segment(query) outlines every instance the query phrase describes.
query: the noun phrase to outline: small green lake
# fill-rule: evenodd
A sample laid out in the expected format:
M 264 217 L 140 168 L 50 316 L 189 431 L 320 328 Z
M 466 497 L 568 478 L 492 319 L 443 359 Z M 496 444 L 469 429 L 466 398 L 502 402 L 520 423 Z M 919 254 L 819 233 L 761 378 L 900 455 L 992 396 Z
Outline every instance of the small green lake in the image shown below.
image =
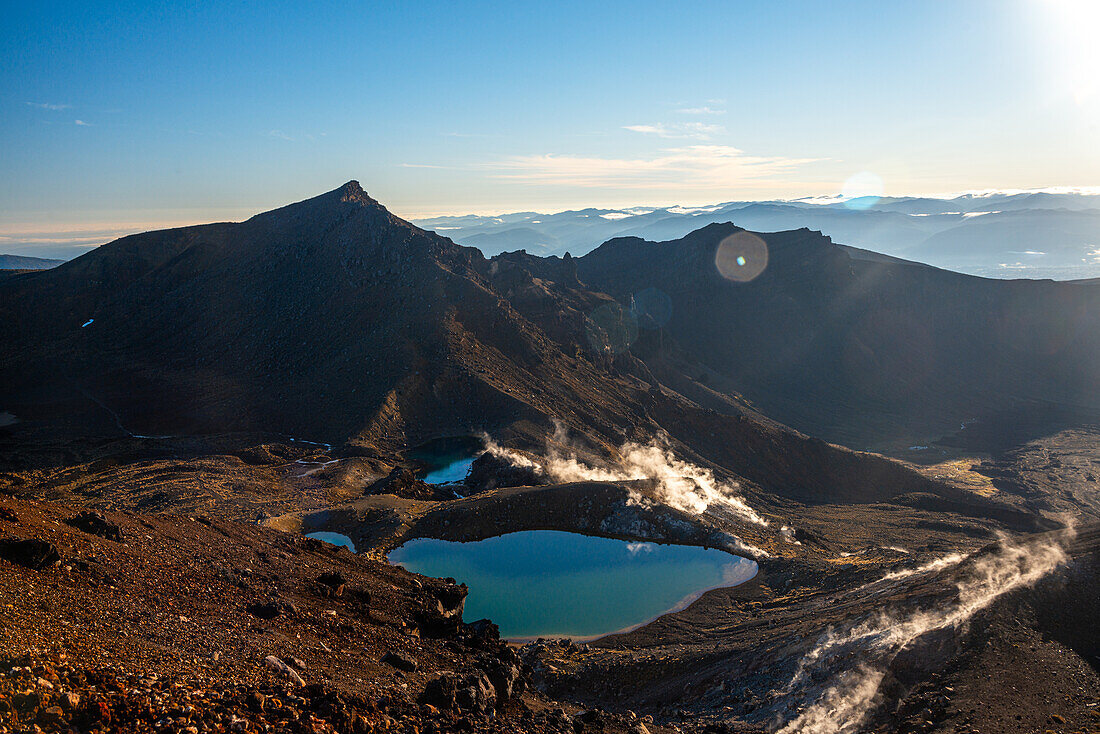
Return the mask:
M 389 553 L 390 561 L 420 574 L 437 577 L 452 577 L 470 587 L 464 614 L 466 622 L 488 617 L 500 627 L 502 637 L 513 639 L 552 637 L 593 638 L 636 627 L 669 612 L 683 609 L 709 589 L 736 585 L 752 578 L 757 573 L 757 563 L 718 550 L 689 546 L 623 541 L 558 531 L 543 530 L 518 532 L 474 542 L 463 543 L 431 539 L 414 539 Z

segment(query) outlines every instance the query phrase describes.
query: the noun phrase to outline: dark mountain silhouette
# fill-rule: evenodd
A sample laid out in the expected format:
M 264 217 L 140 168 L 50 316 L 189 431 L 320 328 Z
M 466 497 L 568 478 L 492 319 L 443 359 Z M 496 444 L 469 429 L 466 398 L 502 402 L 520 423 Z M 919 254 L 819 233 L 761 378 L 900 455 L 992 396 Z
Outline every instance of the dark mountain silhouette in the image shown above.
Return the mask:
M 5 283 L 0 299 L 3 326 L 6 405 L 19 405 L 28 394 L 65 401 L 77 394 L 92 396 L 129 431 L 148 434 L 238 429 L 270 430 L 335 442 L 358 438 L 368 442 L 464 432 L 541 416 L 577 414 L 597 425 L 606 420 L 590 415 L 593 395 L 613 392 L 589 362 L 574 363 L 538 328 L 519 315 L 492 287 L 488 264 L 477 250 L 462 247 L 395 218 L 353 182 L 335 191 L 237 223 L 204 225 L 129 236 L 104 246 L 53 271 L 17 276 Z M 560 375 L 570 375 L 575 388 L 551 406 L 539 394 Z
M 382 455 L 442 436 L 488 432 L 515 445 L 541 448 L 544 438 L 563 425 L 594 451 L 612 455 L 625 440 L 648 441 L 661 433 L 677 452 L 746 480 L 746 491 L 780 493 L 804 501 L 874 501 L 907 492 L 935 493 L 953 506 L 996 517 L 1019 515 L 921 476 L 887 459 L 855 453 L 790 430 L 751 410 L 733 390 L 723 393 L 694 383 L 696 366 L 711 358 L 687 350 L 739 351 L 753 335 L 728 331 L 729 343 L 715 348 L 707 333 L 681 329 L 681 319 L 696 308 L 694 320 L 728 317 L 721 302 L 682 302 L 671 282 L 655 279 L 677 294 L 677 320 L 672 327 L 683 352 L 646 352 L 649 366 L 625 349 L 616 322 L 630 316 L 607 295 L 584 286 L 572 258 L 537 258 L 520 252 L 494 259 L 398 220 L 353 182 L 327 194 L 245 220 L 127 236 L 51 271 L 18 275 L 0 283 L 0 405 L 30 426 L 52 422 L 70 423 L 73 430 L 117 436 L 261 431 L 345 446 L 345 452 Z M 694 234 L 686 258 L 673 254 L 664 276 L 706 279 L 700 258 L 717 230 Z M 641 241 L 613 241 L 585 260 L 583 271 L 593 280 L 619 287 L 597 269 L 602 257 L 609 265 Z M 776 281 L 792 278 L 813 254 L 788 258 L 777 248 Z M 754 328 L 776 328 L 777 318 L 799 318 L 794 301 L 775 311 Z M 773 236 L 792 243 L 791 256 L 805 232 Z M 753 387 L 754 373 L 730 374 Z M 862 377 L 882 380 L 872 369 Z
M 957 432 L 963 423 L 1015 420 L 1035 421 L 1100 409 L 1095 386 L 1100 378 L 1100 288 L 1090 284 L 985 280 L 834 245 L 829 238 L 806 229 L 761 235 L 770 255 L 766 270 L 752 282 L 729 282 L 717 272 L 714 256 L 721 240 L 743 230 L 731 224 L 707 226 L 679 240 L 655 243 L 629 237 L 610 241 L 576 262 L 582 281 L 625 302 L 645 289 L 657 288 L 669 298 L 670 319 L 660 332 L 644 332 L 633 350 L 661 379 L 675 372 L 699 378 L 711 391 L 744 396 L 764 413 L 807 432 L 854 446 L 883 446 L 900 442 L 923 443 Z
M 676 452 L 739 477 L 749 493 L 766 492 L 808 502 L 836 500 L 871 502 L 914 491 L 992 517 L 1006 511 L 876 456 L 854 453 L 791 430 L 766 415 L 825 438 L 858 446 L 889 445 L 1008 409 L 1095 407 L 1085 387 L 1094 377 L 1093 286 L 983 281 L 894 261 L 861 260 L 807 230 L 765 235 L 772 257 L 762 275 L 751 283 L 730 283 L 716 274 L 714 252 L 722 238 L 741 229 L 715 224 L 674 243 L 614 239 L 581 260 L 513 253 L 491 258 L 399 220 L 352 182 L 338 190 L 246 220 L 128 236 L 50 271 L 19 274 L 0 282 L 0 405 L 28 425 L 61 423 L 85 435 L 193 435 L 247 430 L 342 445 L 345 452 L 384 456 L 438 437 L 486 433 L 535 450 L 561 425 L 597 453 L 613 455 L 624 442 L 664 436 Z M 635 323 L 639 293 L 666 293 L 671 319 L 657 332 Z
M 729 224 L 709 225 L 679 240 L 656 243 L 634 238 L 613 239 L 579 260 L 510 253 L 492 259 L 395 218 L 353 182 L 335 191 L 236 223 L 213 224 L 128 236 L 50 271 L 10 276 L 0 291 L 6 409 L 25 402 L 93 400 L 107 423 L 139 434 L 198 433 L 229 429 L 270 430 L 337 443 L 349 441 L 373 446 L 560 420 L 613 446 L 640 425 L 660 425 L 645 409 L 658 383 L 696 404 L 731 414 L 760 412 L 813 435 L 859 447 L 890 447 L 942 438 L 970 425 L 1011 414 L 1031 421 L 1100 409 L 1094 389 L 1100 368 L 1099 289 L 1092 284 L 983 280 L 836 245 L 806 229 L 761 235 L 771 255 L 766 270 L 750 283 L 727 282 L 714 267 L 719 241 L 741 229 Z M 654 288 L 669 298 L 669 321 L 663 328 L 617 335 L 605 317 L 628 311 L 633 295 Z

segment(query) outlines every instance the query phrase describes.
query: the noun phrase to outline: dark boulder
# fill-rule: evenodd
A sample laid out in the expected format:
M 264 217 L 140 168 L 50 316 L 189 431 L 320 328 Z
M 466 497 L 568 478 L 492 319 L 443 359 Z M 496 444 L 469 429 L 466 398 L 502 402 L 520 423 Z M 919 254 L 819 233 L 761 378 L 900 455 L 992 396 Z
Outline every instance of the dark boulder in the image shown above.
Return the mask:
M 487 675 L 482 670 L 464 675 L 445 673 L 427 684 L 421 697 L 420 701 L 444 710 L 472 713 L 485 714 L 495 708 L 497 701 L 495 688 Z
M 427 501 L 441 501 L 453 499 L 457 496 L 453 491 L 441 485 L 431 485 L 415 477 L 409 469 L 402 467 L 395 467 L 390 474 L 374 483 L 364 491 L 364 495 L 369 496 L 385 494 L 392 494 L 403 498 Z
M 334 597 L 338 597 L 343 594 L 346 584 L 346 579 L 340 572 L 325 572 L 318 577 L 317 581 L 321 586 L 326 596 Z
M 56 547 L 49 542 L 37 539 L 9 539 L 0 539 L 0 557 L 19 565 L 36 570 L 42 570 L 50 567 L 60 562 L 60 555 Z
M 261 619 L 270 620 L 283 615 L 292 616 L 297 615 L 297 609 L 292 603 L 281 600 L 272 600 L 250 604 L 246 609 L 250 614 Z
M 461 634 L 462 638 L 469 644 L 476 647 L 482 647 L 499 641 L 499 627 L 489 619 L 481 619 L 465 624 L 462 629 Z
M 416 615 L 416 623 L 423 633 L 433 637 L 449 637 L 457 634 L 462 626 L 462 616 L 468 589 L 465 584 L 455 584 L 453 579 L 430 579 L 423 585 L 424 596 L 421 608 Z
M 490 661 L 485 666 L 485 671 L 495 691 L 498 702 L 502 702 L 520 694 L 526 687 L 522 669 L 520 663 L 516 660 L 506 660 L 502 658 Z
M 60 706 L 50 706 L 39 711 L 38 718 L 39 722 L 47 728 L 55 730 L 63 728 L 67 723 L 65 713 Z
M 467 495 L 502 487 L 532 486 L 549 484 L 549 479 L 538 467 L 517 466 L 505 459 L 485 451 L 474 461 L 464 483 L 465 483 Z
M 391 652 L 387 652 L 381 659 L 382 663 L 387 664 L 399 670 L 409 673 L 415 672 L 418 666 L 416 662 L 410 658 L 399 653 Z
M 64 521 L 69 525 L 84 532 L 102 537 L 120 543 L 125 540 L 120 526 L 111 522 L 103 515 L 97 512 L 85 511 Z

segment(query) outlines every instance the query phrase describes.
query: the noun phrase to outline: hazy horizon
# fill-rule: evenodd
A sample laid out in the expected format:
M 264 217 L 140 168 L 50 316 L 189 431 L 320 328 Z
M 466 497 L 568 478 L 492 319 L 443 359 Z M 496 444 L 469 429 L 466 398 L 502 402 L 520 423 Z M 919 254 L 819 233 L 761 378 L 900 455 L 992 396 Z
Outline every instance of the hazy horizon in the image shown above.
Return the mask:
M 75 3 L 14 8 L 0 36 L 4 183 L 0 187 L 0 250 L 64 244 L 87 247 L 120 234 L 182 224 L 232 220 L 321 193 L 353 177 L 398 216 L 662 206 L 829 196 L 846 190 L 900 196 L 976 190 L 1099 186 L 1100 59 L 1091 40 L 1100 6 L 1081 0 L 972 0 L 960 3 L 896 7 L 871 2 L 752 4 L 705 3 L 691 7 L 559 4 L 537 11 L 503 5 L 461 9 L 436 2 L 412 7 L 146 7 L 138 3 L 104 10 Z
M 324 191 L 318 191 L 300 198 L 278 202 L 256 208 L 222 208 L 200 209 L 194 217 L 186 217 L 183 209 L 169 212 L 174 218 L 161 221 L 132 221 L 126 224 L 95 222 L 53 230 L 38 230 L 24 225 L 0 230 L 0 254 L 67 260 L 72 259 L 121 237 L 143 232 L 229 221 L 243 221 L 257 214 L 318 195 Z M 415 223 L 422 223 L 428 220 L 467 216 L 486 217 L 502 217 L 527 213 L 549 216 L 588 209 L 614 211 L 675 209 L 704 210 L 735 202 L 757 203 L 778 202 L 822 205 L 839 204 L 852 198 L 839 192 L 829 195 L 749 200 L 737 199 L 717 200 L 699 203 L 639 203 L 616 206 L 596 203 L 566 209 L 484 210 L 480 211 L 406 212 L 396 211 L 384 201 L 379 202 L 397 216 Z M 1029 189 L 993 189 L 953 192 L 945 194 L 884 194 L 880 197 L 860 192 L 865 199 L 930 199 L 949 200 L 962 197 L 988 197 L 1040 193 L 1076 194 L 1083 196 L 1100 196 L 1100 187 L 1074 187 L 1053 186 Z M 602 243 L 593 241 L 592 248 Z

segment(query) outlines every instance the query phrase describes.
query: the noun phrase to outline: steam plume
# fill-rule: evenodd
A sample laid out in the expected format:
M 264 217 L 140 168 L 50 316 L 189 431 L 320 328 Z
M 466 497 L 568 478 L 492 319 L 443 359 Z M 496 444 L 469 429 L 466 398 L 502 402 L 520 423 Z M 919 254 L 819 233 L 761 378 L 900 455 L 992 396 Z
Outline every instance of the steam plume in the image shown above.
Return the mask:
M 932 573 L 957 565 L 968 557 L 966 554 L 955 553 L 940 557 L 918 567 L 889 573 L 878 579 L 864 585 L 861 589 L 891 581 L 895 581 L 917 575 Z
M 1071 528 L 1062 540 L 1036 544 L 1014 543 L 1003 539 L 995 551 L 974 561 L 957 584 L 957 595 L 938 609 L 882 614 L 842 632 L 829 629 L 803 659 L 785 692 L 800 701 L 815 696 L 813 704 L 778 729 L 779 734 L 844 734 L 858 730 L 877 700 L 879 686 L 889 665 L 901 651 L 918 638 L 932 631 L 959 627 L 1002 595 L 1033 584 L 1069 559 L 1061 544 L 1073 537 Z M 814 669 L 830 673 L 831 684 L 823 689 L 814 689 L 811 673 Z M 838 674 L 830 670 L 855 653 L 865 661 Z M 942 568 L 953 564 L 940 559 Z
M 594 466 L 581 460 L 573 450 L 562 451 L 559 446 L 569 446 L 564 430 L 559 425 L 552 443 L 548 444 L 546 456 L 538 461 L 500 446 L 483 435 L 487 452 L 516 466 L 535 469 L 557 482 L 592 481 L 620 481 L 646 479 L 655 480 L 658 499 L 665 504 L 688 513 L 699 514 L 709 511 L 724 510 L 755 524 L 767 526 L 768 522 L 758 514 L 736 493 L 738 484 L 718 482 L 710 470 L 679 459 L 663 442 L 655 441 L 649 444 L 627 442 L 619 450 L 619 459 L 614 465 Z

